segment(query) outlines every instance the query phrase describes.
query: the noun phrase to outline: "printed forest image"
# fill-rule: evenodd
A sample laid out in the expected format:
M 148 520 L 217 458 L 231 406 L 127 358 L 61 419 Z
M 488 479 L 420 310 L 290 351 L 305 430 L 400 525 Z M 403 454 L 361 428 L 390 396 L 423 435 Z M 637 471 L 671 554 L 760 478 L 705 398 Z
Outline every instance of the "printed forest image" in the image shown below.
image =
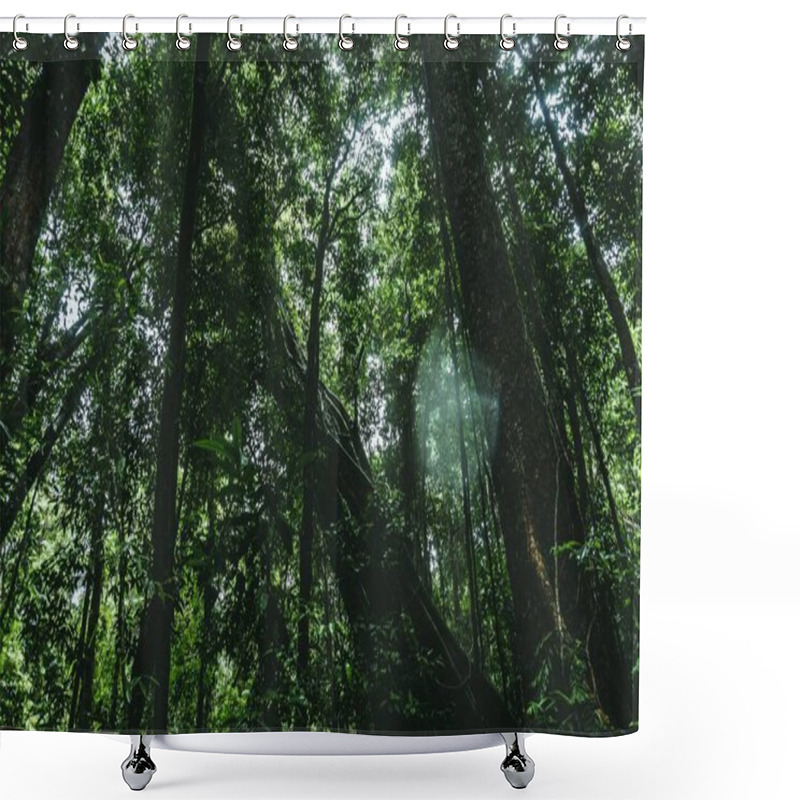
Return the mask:
M 228 53 L 224 36 L 194 35 L 183 53 L 168 34 L 142 36 L 137 51 L 123 51 L 118 36 L 84 34 L 77 55 L 64 50 L 60 37 L 41 37 L 23 54 L 3 39 L 0 72 L 0 729 L 170 732 L 296 730 L 423 734 L 536 730 L 591 735 L 627 733 L 638 728 L 641 387 L 641 183 L 643 42 L 619 53 L 612 37 L 577 37 L 559 54 L 551 36 L 526 36 L 505 53 L 494 36 L 464 36 L 457 51 L 444 50 L 441 36 L 412 36 L 408 51 L 395 51 L 392 36 L 356 36 L 352 52 L 341 52 L 335 36 L 300 35 L 297 52 L 285 52 L 280 36 L 246 36 L 241 52 Z

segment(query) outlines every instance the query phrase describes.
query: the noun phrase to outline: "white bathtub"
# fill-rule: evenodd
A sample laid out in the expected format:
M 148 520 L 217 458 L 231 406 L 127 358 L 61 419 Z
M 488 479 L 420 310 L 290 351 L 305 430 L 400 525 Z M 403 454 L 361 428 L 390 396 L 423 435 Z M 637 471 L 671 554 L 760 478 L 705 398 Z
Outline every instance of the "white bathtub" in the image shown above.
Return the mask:
M 525 733 L 499 733 L 421 736 L 355 734 L 324 732 L 234 732 L 150 735 L 124 737 L 114 734 L 105 734 L 114 739 L 130 739 L 130 753 L 121 766 L 123 777 L 130 788 L 137 791 L 145 788 L 157 770 L 150 752 L 155 749 L 224 754 L 303 756 L 324 755 L 389 755 L 439 753 L 474 750 L 492 747 L 504 742 L 506 746 L 506 756 L 500 767 L 509 783 L 515 788 L 525 788 L 534 775 L 534 763 L 525 751 Z

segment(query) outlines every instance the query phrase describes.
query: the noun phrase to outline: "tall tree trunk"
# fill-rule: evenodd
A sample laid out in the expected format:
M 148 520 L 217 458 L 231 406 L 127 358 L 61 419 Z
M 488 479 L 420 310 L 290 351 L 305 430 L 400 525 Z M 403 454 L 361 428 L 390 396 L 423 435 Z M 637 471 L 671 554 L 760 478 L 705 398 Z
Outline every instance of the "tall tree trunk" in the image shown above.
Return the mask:
M 429 411 L 426 401 L 422 414 L 420 436 L 421 458 L 418 505 L 419 515 L 419 526 L 421 546 L 421 579 L 429 595 L 432 589 L 431 558 L 428 533 L 427 506 L 427 495 L 426 491 L 427 483 L 428 448 L 427 441 L 429 425 Z
M 540 287 L 546 286 L 549 279 L 540 248 L 536 247 L 525 224 L 516 185 L 509 171 L 508 164 L 504 162 L 502 168 L 517 244 L 518 254 L 513 265 L 524 300 L 523 309 L 530 321 L 534 342 L 547 392 L 547 403 L 555 436 L 556 451 L 563 462 L 560 473 L 560 484 L 568 494 L 570 501 L 576 503 L 584 527 L 589 496 L 580 424 L 576 413 L 575 399 L 563 388 L 557 365 L 556 353 L 557 333 L 560 329 L 552 316 L 558 317 L 558 312 L 547 314 L 539 299 Z M 564 412 L 565 408 L 570 423 L 571 441 L 567 433 Z M 578 494 L 575 498 L 574 469 L 577 469 Z M 500 133 L 497 138 L 502 142 L 509 142 L 505 133 Z M 504 126 L 496 125 L 495 130 Z M 555 568 L 558 569 L 556 556 Z
M 70 710 L 68 722 L 68 729 L 73 730 L 76 724 L 79 698 L 84 679 L 86 646 L 88 621 L 91 598 L 91 572 L 87 570 L 85 578 L 80 623 L 76 648 L 74 669 L 72 677 L 72 690 L 70 704 Z
M 620 553 L 626 553 L 627 549 L 623 537 L 619 520 L 616 503 L 610 481 L 610 477 L 607 466 L 600 436 L 583 384 L 580 378 L 576 356 L 570 347 L 567 347 L 567 355 L 570 378 L 575 388 L 589 428 L 598 468 L 606 494 L 613 528 Z
M 422 347 L 428 332 L 428 325 L 414 315 L 414 310 L 406 286 L 406 321 L 404 338 L 411 354 L 398 357 L 396 369 L 397 375 L 396 404 L 398 408 L 399 442 L 399 458 L 398 483 L 402 498 L 402 509 L 405 534 L 413 549 L 413 561 L 421 577 L 428 568 L 426 557 L 424 507 L 424 472 L 425 466 L 424 439 L 426 420 L 421 427 L 417 423 L 417 401 L 416 392 L 417 376 Z M 420 448 L 424 453 L 420 460 Z
M 39 392 L 54 375 L 58 367 L 70 359 L 90 336 L 99 345 L 92 349 L 85 362 L 74 367 L 66 383 L 66 390 L 56 418 L 47 428 L 29 454 L 22 471 L 13 483 L 9 494 L 3 497 L 4 512 L 0 517 L 0 547 L 10 531 L 30 489 L 45 466 L 53 449 L 77 410 L 90 377 L 106 357 L 106 324 L 110 328 L 124 311 L 120 309 L 104 318 L 104 324 L 99 327 L 91 312 L 65 331 L 57 343 L 49 344 L 44 333 L 40 338 L 31 372 L 21 377 L 12 404 L 3 418 L 4 429 L 0 435 L 0 466 L 11 474 L 14 470 L 15 449 L 8 447 L 5 440 L 13 441 Z M 45 324 L 44 329 L 50 329 L 53 316 Z
M 488 592 L 492 621 L 492 626 L 496 644 L 498 664 L 500 668 L 504 699 L 509 706 L 520 698 L 512 699 L 508 663 L 508 655 L 505 645 L 506 643 L 501 631 L 500 603 L 498 597 L 500 582 L 499 572 L 496 566 L 490 535 L 492 523 L 490 519 L 488 506 L 489 502 L 487 487 L 488 477 L 482 468 L 484 461 L 485 438 L 478 431 L 474 399 L 470 393 L 470 407 L 471 425 L 475 452 L 478 460 L 478 472 L 479 500 L 481 512 L 481 522 L 479 526 L 487 564 Z
M 278 595 L 272 584 L 272 552 L 265 528 L 261 526 L 257 534 L 257 549 L 253 551 L 254 571 L 259 577 L 260 592 L 263 599 L 259 604 L 260 608 L 255 626 L 256 636 L 256 661 L 252 669 L 253 675 L 252 686 L 248 703 L 248 716 L 252 725 L 261 728 L 271 728 L 280 727 L 281 721 L 274 708 L 274 698 L 280 676 L 281 662 L 277 654 L 281 648 L 285 646 L 286 637 L 280 627 L 282 619 Z
M 590 518 L 591 502 L 586 464 L 581 423 L 574 391 L 570 389 L 566 393 L 567 408 L 573 445 L 573 460 L 577 467 L 578 487 L 578 499 L 581 516 L 584 522 L 584 527 Z
M 437 49 L 425 64 L 434 145 L 438 156 L 460 275 L 466 326 L 477 363 L 476 384 L 484 402 L 484 420 L 492 440 L 490 463 L 498 503 L 514 603 L 518 654 L 525 699 L 533 699 L 534 672 L 541 659 L 539 648 L 551 634 L 561 643 L 570 635 L 588 638 L 589 670 L 599 703 L 613 725 L 625 728 L 631 721 L 630 691 L 631 671 L 621 647 L 614 617 L 613 597 L 606 582 L 577 570 L 573 561 L 549 560 L 554 548 L 569 542 L 584 542 L 585 534 L 563 477 L 565 464 L 549 415 L 541 379 L 528 347 L 528 335 L 516 292 L 496 202 L 493 197 L 481 136 L 481 124 L 474 110 L 478 104 L 477 88 L 485 68 L 477 62 L 440 63 Z M 557 659 L 550 689 L 569 689 L 569 681 L 564 663 Z M 557 574 L 552 574 L 548 564 L 553 563 Z M 427 48 L 436 46 L 428 38 Z
M 83 317 L 62 334 L 58 342 L 49 342 L 48 335 L 50 326 L 46 325 L 38 343 L 30 371 L 21 377 L 13 393 L 3 398 L 6 405 L 3 414 L 4 435 L 0 440 L 0 453 L 6 448 L 6 438 L 12 442 L 25 418 L 35 404 L 39 393 L 52 379 L 58 369 L 74 355 L 93 329 L 92 324 Z
M 39 484 L 37 483 L 30 500 L 24 532 L 19 545 L 10 579 L 7 573 L 4 574 L 3 587 L 4 593 L 2 604 L 0 608 L 0 652 L 2 652 L 3 644 L 7 632 L 8 622 L 12 617 L 16 603 L 17 589 L 20 576 L 26 569 L 31 542 L 33 538 L 33 516 Z
M 416 358 L 403 360 L 398 366 L 398 385 L 396 393 L 396 401 L 398 408 L 399 430 L 399 454 L 398 483 L 402 499 L 402 510 L 405 535 L 413 546 L 414 563 L 420 568 L 423 562 L 421 533 L 417 508 L 418 498 L 418 476 L 416 409 L 414 392 L 417 362 Z
M 127 637 L 125 621 L 125 606 L 128 556 L 126 542 L 125 529 L 122 523 L 122 515 L 120 514 L 118 537 L 117 593 L 116 601 L 115 642 L 115 651 L 112 692 L 110 706 L 112 719 L 122 725 L 119 707 L 120 688 L 123 696 L 125 696 L 125 671 L 123 667 L 123 660 L 127 647 Z
M 146 728 L 154 732 L 164 732 L 168 729 L 171 632 L 174 612 L 175 590 L 174 564 L 177 527 L 176 511 L 179 447 L 179 422 L 185 364 L 186 325 L 191 285 L 192 247 L 199 195 L 199 179 L 202 171 L 207 109 L 206 94 L 208 71 L 209 36 L 200 34 L 196 39 L 191 120 L 180 222 L 172 309 L 159 426 L 152 535 L 153 557 L 150 574 L 155 589 L 144 614 L 133 669 L 133 687 L 128 726 L 132 729 Z M 150 693 L 153 701 L 151 714 L 145 714 Z
M 312 581 L 312 557 L 314 540 L 317 466 L 317 409 L 319 390 L 319 376 L 321 309 L 325 258 L 329 241 L 331 216 L 330 209 L 331 192 L 336 170 L 332 167 L 326 177 L 322 214 L 315 250 L 315 262 L 308 338 L 306 352 L 306 363 L 303 429 L 303 505 L 299 543 L 299 587 L 300 609 L 298 625 L 298 653 L 297 670 L 298 684 L 308 700 L 308 687 L 310 604 Z M 300 724 L 306 725 L 306 707 L 302 706 Z
M 323 598 L 325 640 L 325 655 L 327 664 L 332 665 L 336 664 L 336 657 L 334 651 L 334 636 L 333 627 L 334 617 L 328 585 L 327 575 L 324 583 Z M 328 677 L 328 713 L 332 718 L 331 723 L 334 728 L 342 727 L 338 711 L 337 696 L 339 689 L 336 680 L 336 672 L 331 668 Z M 323 567 L 327 573 L 328 566 L 324 563 Z
M 0 387 L 5 387 L 12 354 L 19 329 L 24 297 L 30 281 L 33 258 L 48 203 L 74 121 L 89 85 L 99 75 L 100 64 L 92 55 L 98 52 L 105 36 L 86 35 L 83 46 L 89 49 L 89 57 L 72 61 L 44 63 L 26 104 L 21 126 L 9 153 L 0 199 Z
M 464 544 L 467 563 L 473 654 L 474 659 L 479 670 L 483 671 L 483 659 L 478 605 L 479 601 L 474 547 L 472 506 L 470 494 L 470 477 L 464 430 L 461 377 L 458 360 L 452 280 L 451 273 L 451 248 L 444 224 L 442 219 L 442 232 L 444 255 L 445 297 L 451 361 L 454 374 L 454 382 L 462 491 L 462 501 L 464 520 Z
M 77 367 L 72 374 L 70 383 L 56 417 L 47 427 L 34 451 L 29 455 L 21 472 L 12 486 L 8 495 L 3 498 L 3 512 L 0 516 L 0 546 L 1 548 L 12 528 L 30 490 L 43 471 L 58 440 L 71 420 L 79 405 L 87 384 L 89 375 L 99 361 L 95 353 L 88 362 Z
M 479 77 L 476 64 L 425 62 L 431 122 L 458 264 L 467 330 L 478 363 L 475 376 L 491 446 L 491 467 L 499 502 L 500 517 L 513 596 L 516 625 L 519 631 L 517 661 L 522 671 L 527 699 L 531 697 L 539 647 L 549 635 L 562 636 L 564 627 L 556 583 L 548 565 L 555 541 L 572 539 L 565 507 L 566 492 L 559 498 L 556 485 L 557 461 L 540 378 L 526 349 L 528 336 L 517 297 L 498 211 L 491 190 L 480 134 L 480 123 L 474 111 L 475 91 Z M 563 534 L 557 537 L 553 527 L 555 511 Z M 557 688 L 567 689 L 565 681 L 557 680 Z
M 199 664 L 196 715 L 196 729 L 201 732 L 206 727 L 208 715 L 207 682 L 208 663 L 211 652 L 211 619 L 217 595 L 213 581 L 216 571 L 218 558 L 217 554 L 218 550 L 216 528 L 216 500 L 213 475 L 206 482 L 207 502 L 206 506 L 207 526 L 207 537 L 199 580 L 202 590 L 203 608 L 199 646 Z
M 562 176 L 589 259 L 607 304 L 620 344 L 624 369 L 628 383 L 638 428 L 641 430 L 641 370 L 625 312 L 607 263 L 594 234 L 583 193 L 567 163 L 566 152 L 547 104 L 541 79 L 538 73 L 538 66 L 531 62 L 528 66 L 531 71 L 538 102 L 553 149 L 557 165 Z
M 457 628 L 460 628 L 463 622 L 463 614 L 461 602 L 463 576 L 459 559 L 453 554 L 448 571 L 451 582 L 452 613 Z M 447 547 L 449 553 L 456 554 L 459 548 L 459 525 L 454 515 L 451 502 L 443 504 L 446 517 Z M 440 552 L 444 551 L 444 547 L 439 547 Z M 446 609 L 443 596 L 443 607 Z
M 471 662 L 448 629 L 417 576 L 404 540 L 393 538 L 375 502 L 371 467 L 362 443 L 353 433 L 352 422 L 340 400 L 320 382 L 319 430 L 328 453 L 326 459 L 326 474 L 331 476 L 339 502 L 337 517 L 340 521 L 335 566 L 341 595 L 353 634 L 361 674 L 367 676 L 376 656 L 372 626 L 390 621 L 393 628 L 400 626 L 400 612 L 407 615 L 419 645 L 431 651 L 438 666 L 437 684 L 423 700 L 430 713 L 446 708 L 455 724 L 466 729 L 483 727 L 514 729 L 521 721 L 508 710 L 497 692 Z M 392 687 L 371 681 L 367 683 L 369 707 L 362 716 L 360 727 L 391 729 L 395 721 L 384 709 Z M 295 380 L 304 382 L 306 369 L 293 330 L 283 322 L 283 340 Z M 290 400 L 289 393 L 279 393 L 276 399 L 283 404 Z
M 82 657 L 75 718 L 75 726 L 82 730 L 88 730 L 91 726 L 93 707 L 93 690 L 99 617 L 104 575 L 104 499 L 98 498 L 91 536 L 91 566 L 87 576 L 89 580 L 87 590 L 90 594 L 82 651 Z
M 509 159 L 516 152 L 515 143 L 502 119 L 502 108 L 492 82 L 487 82 L 486 93 L 493 111 L 492 133 L 500 153 L 500 168 L 515 238 L 516 256 L 512 263 L 525 319 L 529 324 L 547 392 L 547 399 L 553 424 L 557 432 L 557 445 L 565 462 L 562 472 L 563 484 L 572 495 L 574 491 L 572 467 L 577 467 L 578 485 L 578 508 L 584 520 L 588 491 L 580 430 L 576 422 L 574 398 L 564 391 L 558 369 L 556 354 L 559 338 L 558 312 L 544 308 L 540 300 L 542 289 L 548 285 L 548 277 L 543 250 L 533 239 L 525 222 L 516 181 L 510 170 Z M 564 416 L 565 405 L 572 435 L 572 449 L 567 432 Z

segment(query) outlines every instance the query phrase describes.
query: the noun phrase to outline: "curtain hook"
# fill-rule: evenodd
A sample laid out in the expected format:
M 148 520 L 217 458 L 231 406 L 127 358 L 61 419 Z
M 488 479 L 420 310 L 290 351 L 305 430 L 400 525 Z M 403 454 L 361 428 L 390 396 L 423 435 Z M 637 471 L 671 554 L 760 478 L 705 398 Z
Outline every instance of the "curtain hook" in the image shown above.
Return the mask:
M 189 49 L 191 42 L 188 38 L 182 35 L 180 29 L 180 23 L 183 18 L 188 18 L 188 14 L 179 14 L 176 19 L 176 47 L 180 50 L 184 51 Z M 191 23 L 189 29 L 191 32 Z
M 567 18 L 567 15 L 563 14 L 556 15 L 554 26 L 555 39 L 554 44 L 555 49 L 561 51 L 566 50 L 569 46 L 569 41 L 566 37 L 559 35 L 558 26 L 559 20 Z M 570 35 L 570 24 L 568 21 L 567 26 L 567 37 Z
M 340 17 L 339 24 L 339 45 L 340 49 L 347 51 L 351 50 L 354 45 L 354 40 L 350 37 L 344 35 L 343 30 L 343 24 L 345 19 L 353 19 L 349 14 L 345 14 Z M 354 30 L 354 23 L 351 28 Z
M 127 51 L 134 51 L 138 46 L 138 40 L 130 36 L 127 31 L 127 20 L 136 18 L 132 14 L 128 14 L 123 17 L 122 28 L 122 47 Z M 138 31 L 138 22 L 136 27 Z
M 25 19 L 25 15 L 19 14 L 13 17 L 12 29 L 13 33 L 13 48 L 17 51 L 22 51 L 28 48 L 28 41 L 18 35 L 18 30 L 17 23 L 19 19 Z
M 620 15 L 617 19 L 616 31 L 617 35 L 617 39 L 616 46 L 619 51 L 624 52 L 630 49 L 632 43 L 629 39 L 622 36 L 620 31 L 621 29 L 621 20 L 630 18 L 626 15 Z M 630 35 L 632 31 L 632 24 L 628 23 L 628 35 Z
M 456 35 L 454 36 L 448 32 L 448 23 L 450 19 L 455 18 L 457 19 L 457 15 L 453 14 L 449 14 L 445 17 L 444 24 L 444 32 L 445 36 L 444 43 L 444 47 L 448 50 L 454 50 L 458 48 L 459 44 L 458 37 L 460 33 L 460 22 L 457 22 L 456 29 Z
M 297 19 L 292 15 L 287 15 L 284 19 L 283 29 L 284 39 L 283 46 L 286 51 L 293 51 L 297 49 L 298 45 L 297 39 L 290 36 L 287 31 L 287 27 L 289 19 Z
M 515 44 L 515 40 L 504 33 L 504 23 L 507 18 L 512 18 L 512 14 L 505 14 L 501 16 L 500 23 L 500 48 L 507 51 L 514 48 Z M 512 33 L 516 35 L 516 23 L 512 22 Z
M 406 15 L 400 14 L 395 19 L 395 41 L 394 46 L 399 51 L 403 51 L 408 49 L 410 45 L 409 39 L 400 35 L 399 32 L 399 23 L 400 19 L 408 19 Z M 407 36 L 410 35 L 410 23 L 407 23 Z
M 64 19 L 64 45 L 65 49 L 72 51 L 76 50 L 79 45 L 78 39 L 70 35 L 68 31 L 68 24 L 70 19 L 76 18 L 76 14 L 67 14 Z M 79 30 L 79 25 L 76 25 L 76 30 Z
M 235 52 L 241 49 L 242 45 L 241 39 L 234 37 L 231 31 L 231 24 L 234 19 L 239 19 L 239 17 L 235 15 L 231 15 L 228 19 L 227 28 L 227 32 L 228 40 L 226 44 L 228 51 Z M 240 27 L 240 33 L 241 31 L 241 25 Z

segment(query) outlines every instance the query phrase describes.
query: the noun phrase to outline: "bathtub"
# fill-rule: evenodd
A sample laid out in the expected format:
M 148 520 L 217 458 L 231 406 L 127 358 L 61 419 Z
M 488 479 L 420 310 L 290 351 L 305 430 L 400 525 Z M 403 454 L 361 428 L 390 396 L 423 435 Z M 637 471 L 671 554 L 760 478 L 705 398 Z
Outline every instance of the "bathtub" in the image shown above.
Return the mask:
M 506 744 L 506 755 L 499 767 L 511 786 L 520 789 L 525 788 L 534 776 L 535 764 L 525 750 L 525 733 L 495 733 L 425 736 L 379 735 L 300 731 L 296 732 L 251 732 L 136 735 L 130 735 L 130 752 L 121 765 L 123 779 L 132 790 L 139 791 L 148 786 L 157 769 L 151 752 L 156 749 L 203 753 L 294 756 L 325 755 L 345 756 L 352 755 L 390 755 L 440 753 L 482 749 L 496 746 L 502 742 Z M 118 740 L 117 735 L 108 735 Z

